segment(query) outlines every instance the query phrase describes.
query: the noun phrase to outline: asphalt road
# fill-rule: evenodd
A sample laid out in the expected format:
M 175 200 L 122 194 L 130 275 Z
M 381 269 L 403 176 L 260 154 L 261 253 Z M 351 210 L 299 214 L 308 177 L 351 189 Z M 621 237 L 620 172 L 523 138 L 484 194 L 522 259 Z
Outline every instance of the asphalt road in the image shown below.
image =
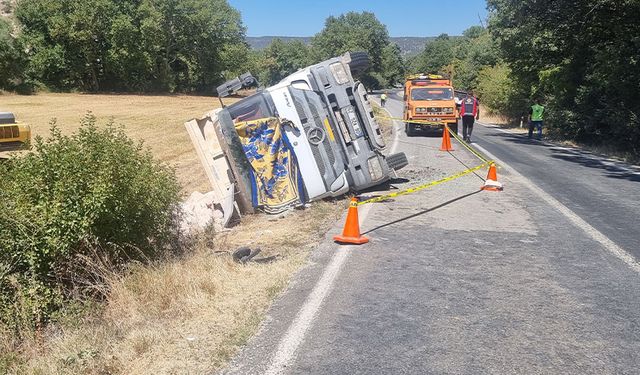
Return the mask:
M 529 140 L 525 134 L 516 134 L 491 127 L 475 126 L 474 140 L 482 147 L 526 176 L 549 194 L 553 196 L 636 258 L 640 260 L 640 168 L 600 157 L 579 149 L 563 147 L 548 143 Z
M 611 251 L 612 246 L 556 206 L 530 183 L 543 188 L 575 212 L 599 229 L 623 249 L 636 254 L 639 235 L 633 232 L 632 216 L 626 230 L 612 231 L 637 209 L 638 187 L 633 175 L 628 178 L 609 177 L 606 170 L 567 160 L 551 146 L 528 144 L 493 129 L 477 128 L 474 135 L 478 143 L 521 173 L 506 167 L 498 172 L 506 191 L 499 193 L 478 191 L 486 170 L 407 196 L 361 208 L 361 228 L 372 240 L 367 245 L 338 247 L 329 238 L 341 230 L 338 222 L 322 245 L 314 252 L 310 264 L 295 277 L 287 291 L 274 303 L 260 331 L 223 372 L 231 374 L 513 374 L 535 373 L 590 374 L 637 374 L 640 361 L 640 275 L 637 268 Z M 410 162 L 390 188 L 398 189 L 447 176 L 481 163 L 470 153 L 454 142 L 455 152 L 439 152 L 439 137 L 408 137 L 398 131 L 397 150 L 406 152 Z M 386 106 L 395 117 L 401 114 L 402 104 L 393 97 Z M 623 199 L 614 195 L 621 192 L 629 196 Z M 598 217 L 609 226 L 597 224 Z

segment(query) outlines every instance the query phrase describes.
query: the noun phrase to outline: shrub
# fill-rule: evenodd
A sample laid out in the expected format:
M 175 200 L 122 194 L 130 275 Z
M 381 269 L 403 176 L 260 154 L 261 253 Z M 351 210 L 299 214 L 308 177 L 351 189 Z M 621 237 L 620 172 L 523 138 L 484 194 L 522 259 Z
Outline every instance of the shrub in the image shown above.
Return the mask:
M 495 66 L 488 66 L 481 69 L 478 74 L 476 91 L 480 98 L 482 104 L 486 106 L 491 114 L 498 114 L 507 117 L 510 121 L 515 121 L 522 117 L 527 115 L 530 102 L 527 95 L 523 92 L 523 88 L 517 86 L 511 75 L 511 70 L 505 64 L 499 64 Z
M 127 137 L 122 127 L 115 126 L 112 122 L 98 129 L 95 117 L 88 113 L 82 121 L 78 132 L 70 136 L 64 136 L 53 122 L 49 139 L 36 138 L 33 152 L 0 164 L 0 318 L 4 325 L 17 329 L 42 323 L 58 308 L 72 286 L 74 277 L 84 272 L 78 257 L 92 257 L 109 258 L 116 265 L 127 261 L 152 259 L 170 249 L 178 234 L 175 223 L 179 198 L 179 189 L 173 171 L 154 161 L 149 151 Z

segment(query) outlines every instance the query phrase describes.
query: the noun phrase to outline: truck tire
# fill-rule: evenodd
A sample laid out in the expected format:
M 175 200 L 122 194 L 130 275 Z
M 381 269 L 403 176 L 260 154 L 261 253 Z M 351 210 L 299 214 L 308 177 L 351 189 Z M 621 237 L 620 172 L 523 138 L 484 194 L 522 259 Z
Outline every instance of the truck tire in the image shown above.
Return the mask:
M 370 60 L 368 54 L 365 52 L 349 52 L 350 60 L 349 65 L 352 75 L 358 75 L 366 70 L 370 65 Z
M 416 132 L 412 124 L 410 123 L 405 123 L 405 132 L 408 137 L 411 137 L 415 135 L 416 133 Z
M 453 125 L 450 125 L 449 127 L 453 133 L 458 134 L 458 125 L 457 123 Z
M 388 155 L 385 159 L 390 170 L 399 170 L 403 168 L 408 165 L 408 160 L 405 153 L 403 152 L 399 152 L 401 153 L 396 153 Z

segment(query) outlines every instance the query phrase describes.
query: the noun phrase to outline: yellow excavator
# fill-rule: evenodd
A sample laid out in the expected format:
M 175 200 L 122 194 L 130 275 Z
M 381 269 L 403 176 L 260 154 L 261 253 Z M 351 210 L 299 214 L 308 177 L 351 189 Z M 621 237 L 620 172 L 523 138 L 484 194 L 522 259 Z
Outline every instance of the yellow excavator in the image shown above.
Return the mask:
M 17 122 L 13 113 L 7 112 L 0 112 L 0 152 L 7 151 L 13 151 L 28 148 L 31 138 L 31 130 L 29 125 L 23 124 Z

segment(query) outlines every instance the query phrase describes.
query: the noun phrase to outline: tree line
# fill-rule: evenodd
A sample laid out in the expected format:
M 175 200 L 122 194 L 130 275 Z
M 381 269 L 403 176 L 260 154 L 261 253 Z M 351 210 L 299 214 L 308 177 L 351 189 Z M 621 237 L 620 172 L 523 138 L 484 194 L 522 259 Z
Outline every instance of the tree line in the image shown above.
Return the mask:
M 0 18 L 0 89 L 30 91 L 45 88 L 52 90 L 155 92 L 197 92 L 212 93 L 217 84 L 247 71 L 252 71 L 262 85 L 271 85 L 298 69 L 350 50 L 368 51 L 373 65 L 360 79 L 371 89 L 400 85 L 406 73 L 438 72 L 451 74 L 456 88 L 475 91 L 488 110 L 515 122 L 525 116 L 534 97 L 542 97 L 547 109 L 546 126 L 553 135 L 596 144 L 609 144 L 624 152 L 640 155 L 640 101 L 636 97 L 640 89 L 640 25 L 635 18 L 640 12 L 640 0 L 605 0 L 578 3 L 567 0 L 514 1 L 510 0 L 488 0 L 489 17 L 487 26 L 472 26 L 460 36 L 441 35 L 427 44 L 420 54 L 403 60 L 397 45 L 390 42 L 387 27 L 370 12 L 352 12 L 327 18 L 323 29 L 313 37 L 309 45 L 276 39 L 263 51 L 251 51 L 245 40 L 245 30 L 238 11 L 222 0 L 22 0 L 14 7 L 14 24 Z
M 522 98 L 541 97 L 546 104 L 548 112 L 547 121 L 552 131 L 560 136 L 594 144 L 608 144 L 623 152 L 640 156 L 640 24 L 637 17 L 640 12 L 640 0 L 602 0 L 590 2 L 578 2 L 566 0 L 535 1 L 488 0 L 491 15 L 489 29 L 501 52 L 510 84 L 507 100 L 516 104 Z
M 404 65 L 397 46 L 390 43 L 387 28 L 371 13 L 349 13 L 327 19 L 324 29 L 313 38 L 310 47 L 301 43 L 276 40 L 263 51 L 251 51 L 245 40 L 245 30 L 238 11 L 223 0 L 22 0 L 12 10 L 14 23 L 0 17 L 0 89 L 29 92 L 43 88 L 56 91 L 79 90 L 93 92 L 115 91 L 136 92 L 194 92 L 211 93 L 218 84 L 247 70 L 253 71 L 264 85 L 270 85 L 299 68 L 351 50 L 366 50 L 372 58 L 372 68 L 363 78 L 370 87 L 382 87 L 400 80 L 404 73 Z
M 224 0 L 129 0 L 30 0 L 18 1 L 13 13 L 15 22 L 12 26 L 5 19 L 0 25 L 0 38 L 11 52 L 0 58 L 13 68 L 0 81 L 2 88 L 29 91 L 43 87 L 54 90 L 111 91 L 187 91 L 205 90 L 218 83 L 220 73 L 233 64 L 230 58 L 235 45 L 244 43 L 244 32 L 239 13 Z
M 260 82 L 266 85 L 274 84 L 283 78 L 301 68 L 350 51 L 366 51 L 371 59 L 371 66 L 367 73 L 358 78 L 369 88 L 376 89 L 392 86 L 402 81 L 405 75 L 405 63 L 401 56 L 399 47 L 390 41 L 386 26 L 379 21 L 373 13 L 367 12 L 351 12 L 338 16 L 331 16 L 326 19 L 324 28 L 312 38 L 308 46 L 299 41 L 286 42 L 276 38 L 264 51 L 253 51 L 252 56 L 252 71 L 256 72 Z
M 409 71 L 438 71 L 452 74 L 455 88 L 473 90 L 490 112 L 504 116 L 513 123 L 525 118 L 534 99 L 541 99 L 546 108 L 545 126 L 553 136 L 599 146 L 607 146 L 618 152 L 634 158 L 640 156 L 640 25 L 636 17 L 640 12 L 640 0 L 600 0 L 596 2 L 578 2 L 566 0 L 515 1 L 511 0 L 488 0 L 489 18 L 487 27 L 474 26 L 466 30 L 461 37 L 440 36 L 426 46 L 421 54 L 409 60 Z

